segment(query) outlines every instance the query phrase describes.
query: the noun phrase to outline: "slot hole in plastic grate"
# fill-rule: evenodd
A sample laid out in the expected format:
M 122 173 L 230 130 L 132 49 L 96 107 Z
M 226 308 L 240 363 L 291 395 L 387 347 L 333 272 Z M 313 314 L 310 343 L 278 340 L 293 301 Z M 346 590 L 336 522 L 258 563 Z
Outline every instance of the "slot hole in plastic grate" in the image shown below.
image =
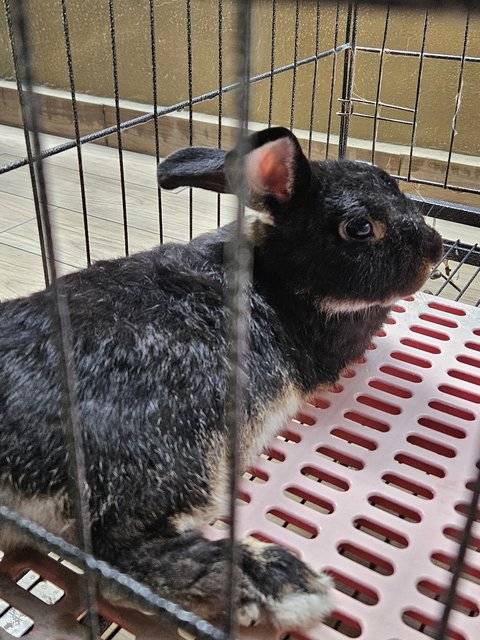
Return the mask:
M 391 415 L 399 415 L 402 411 L 400 407 L 386 402 L 372 396 L 360 395 L 356 399 L 359 403 L 370 407 Z
M 442 552 L 435 552 L 430 555 L 431 563 L 451 573 L 453 569 L 455 558 Z M 472 566 L 468 563 L 464 561 L 463 569 L 461 573 L 461 577 L 476 584 L 480 584 L 480 569 Z
M 422 519 L 421 515 L 416 511 L 404 505 L 379 495 L 374 495 L 367 498 L 370 505 L 405 521 L 415 523 L 419 523 Z
M 422 358 L 416 357 L 411 354 L 400 351 L 395 351 L 390 353 L 390 357 L 397 360 L 425 369 L 432 367 L 432 363 Z
M 54 605 L 64 596 L 65 592 L 59 587 L 53 583 L 47 580 L 43 580 L 39 574 L 31 570 L 28 570 L 17 580 L 17 584 L 24 589 L 29 592 L 43 602 L 49 605 Z
M 428 302 L 428 307 L 433 309 L 457 316 L 465 316 L 466 312 L 462 309 L 451 306 L 438 302 Z
M 0 600 L 0 616 L 8 609 L 10 605 L 5 601 L 1 599 Z
M 332 613 L 323 623 L 325 626 L 330 627 L 339 633 L 349 638 L 358 638 L 362 632 L 362 627 L 356 620 L 344 613 L 337 610 Z
M 408 627 L 412 628 L 429 637 L 436 638 L 437 634 L 437 623 L 425 614 L 412 609 L 405 611 L 402 615 L 402 620 Z M 466 640 L 465 636 L 449 628 L 445 640 Z
M 465 485 L 466 489 L 470 491 L 474 491 L 475 481 L 476 480 L 470 480 L 465 483 Z M 480 460 L 478 460 L 476 464 L 477 469 L 479 469 L 480 471 Z
M 266 535 L 262 532 L 255 531 L 251 533 L 250 532 L 249 537 L 254 538 L 259 541 L 263 543 L 272 544 L 286 548 L 294 555 L 299 558 L 301 554 L 298 549 L 290 545 L 286 542 L 280 539 L 278 541 L 275 537 Z
M 281 463 L 285 461 L 285 455 L 281 452 L 271 447 L 264 449 L 264 451 L 260 454 L 260 458 L 264 459 L 270 462 L 277 463 Z
M 398 313 L 403 313 L 406 311 L 405 307 L 401 306 L 402 305 L 394 304 L 391 309 L 395 312 Z
M 465 343 L 465 346 L 470 349 L 478 352 L 479 350 L 480 352 L 480 344 L 472 341 L 470 341 Z
M 408 338 L 404 338 L 400 340 L 400 343 L 406 346 L 425 352 L 432 354 L 441 354 L 441 349 L 433 345 L 428 344 L 421 341 Z
M 398 322 L 392 316 L 388 316 L 385 322 L 385 324 L 392 325 L 396 324 Z
M 0 615 L 0 629 L 3 629 L 6 633 L 12 637 L 19 638 L 24 636 L 34 627 L 34 620 L 33 620 L 22 612 L 14 607 L 10 606 L 2 600 L 0 601 L 0 605 L 4 606 L 3 603 L 8 606 Z
M 220 518 L 219 518 L 211 522 L 210 521 L 210 526 L 218 530 L 223 531 L 229 531 L 230 527 L 226 519 Z
M 417 590 L 424 595 L 443 604 L 447 601 L 447 589 L 429 580 L 420 580 L 417 585 Z M 475 602 L 456 593 L 457 595 L 452 607 L 453 609 L 458 611 L 469 617 L 477 617 L 479 614 L 479 609 Z
M 264 484 L 268 481 L 269 477 L 264 471 L 257 468 L 253 466 L 251 466 L 244 472 L 243 477 L 251 482 Z
M 477 404 L 480 404 L 480 395 L 456 387 L 451 385 L 442 384 L 438 386 L 439 391 L 448 395 Z
M 284 442 L 297 444 L 301 442 L 301 437 L 296 433 L 290 430 L 286 429 L 284 429 L 281 433 L 276 436 L 279 440 Z
M 136 636 L 128 632 L 117 624 L 100 617 L 99 620 L 99 632 L 100 630 L 102 640 L 135 640 Z M 77 617 L 77 621 L 84 627 L 89 627 L 88 618 L 85 611 L 79 616 Z
M 324 570 L 333 577 L 335 582 L 335 588 L 340 592 L 350 597 L 351 598 L 369 606 L 373 606 L 377 604 L 379 600 L 378 594 L 372 589 L 352 578 L 344 575 L 332 568 L 328 568 Z
M 475 385 L 480 386 L 480 377 L 455 369 L 451 369 L 446 372 L 451 377 L 470 383 Z
M 385 433 L 390 430 L 390 426 L 387 424 L 364 414 L 358 412 L 352 411 L 347 411 L 343 417 L 348 420 L 355 422 L 363 426 L 368 427 L 376 431 Z
M 452 526 L 444 527 L 443 535 L 448 539 L 460 544 L 463 537 L 463 530 L 457 528 Z M 476 552 L 480 552 L 480 537 L 475 536 L 471 535 L 468 542 L 468 548 Z
M 437 454 L 449 458 L 454 458 L 456 455 L 456 451 L 450 447 L 417 435 L 411 435 L 407 437 L 407 442 L 415 446 L 419 447 L 423 449 Z
M 341 393 L 344 389 L 344 387 L 340 384 L 338 382 L 328 386 L 326 389 L 329 393 L 335 393 L 333 394 Z
M 332 403 L 323 397 L 319 396 L 316 396 L 308 403 L 319 409 L 326 409 L 331 406 L 329 405 Z
M 418 419 L 418 424 L 424 427 L 457 439 L 464 439 L 466 436 L 466 432 L 460 428 L 449 425 L 429 417 L 422 417 Z
M 354 525 L 356 529 L 379 540 L 397 548 L 403 549 L 407 547 L 409 543 L 407 538 L 401 534 L 391 529 L 377 523 L 369 519 L 361 517 L 354 520 Z
M 239 506 L 243 506 L 248 505 L 251 501 L 251 496 L 247 493 L 244 491 L 239 491 L 236 500 L 236 505 Z
M 431 314 L 421 313 L 419 316 L 419 318 L 427 322 L 443 326 L 450 328 L 456 328 L 459 326 L 458 323 L 452 320 Z
M 75 565 L 68 561 L 63 559 L 59 556 L 53 552 L 49 552 L 48 556 L 59 562 L 63 566 L 64 566 L 71 571 L 77 574 L 82 575 L 84 574 L 84 571 Z
M 356 545 L 349 543 L 340 543 L 337 547 L 338 553 L 348 559 L 376 573 L 387 576 L 394 574 L 394 568 L 392 564 L 384 559 Z
M 300 424 L 304 426 L 311 426 L 315 425 L 316 421 L 317 420 L 313 417 L 309 415 L 302 412 L 301 412 L 297 414 L 293 420 L 296 423 Z
M 353 378 L 356 374 L 354 370 L 349 368 L 345 368 L 340 374 L 342 378 L 348 379 Z
M 386 382 L 382 380 L 374 379 L 369 382 L 368 384 L 370 387 L 398 397 L 406 399 L 411 398 L 413 394 L 408 390 Z
M 378 337 L 386 337 L 387 334 L 385 330 L 384 329 L 380 329 L 375 335 Z
M 335 508 L 331 502 L 321 497 L 313 495 L 306 491 L 297 487 L 289 486 L 284 491 L 284 495 L 288 498 L 317 512 L 328 515 L 334 512 Z
M 475 420 L 475 415 L 470 411 L 454 406 L 448 404 L 440 401 L 435 400 L 428 403 L 428 406 L 432 409 L 439 411 L 448 415 L 462 419 L 462 420 L 471 421 Z
M 414 383 L 418 383 L 422 382 L 422 377 L 417 374 L 411 372 L 400 368 L 389 365 L 383 365 L 379 367 L 381 372 L 385 374 L 394 377 L 410 382 Z
M 464 364 L 478 368 L 480 368 L 480 360 L 466 355 L 460 354 L 462 355 L 456 356 L 456 360 L 461 363 Z
M 136 636 L 127 631 L 114 622 L 110 624 L 106 623 L 108 625 L 104 632 L 103 632 L 101 636 L 101 640 L 135 640 Z M 180 629 L 177 629 L 178 636 L 185 640 L 195 640 L 193 637 Z
M 301 474 L 308 478 L 338 491 L 345 492 L 350 488 L 348 482 L 329 473 L 311 466 L 306 466 L 301 469 Z
M 410 331 L 431 338 L 438 340 L 445 341 L 451 340 L 449 335 L 439 331 L 436 331 L 428 327 L 424 327 L 420 325 L 413 325 L 410 327 Z
M 455 511 L 466 517 L 468 516 L 468 514 L 470 507 L 470 503 L 462 502 L 461 502 L 455 505 Z M 475 522 L 480 522 L 480 506 L 476 511 L 474 518 Z
M 417 483 L 393 473 L 387 473 L 382 476 L 382 481 L 388 485 L 407 493 L 427 500 L 433 499 L 434 495 L 432 490 L 418 483 Z
M 293 516 L 284 511 L 277 509 L 271 509 L 266 514 L 266 519 L 275 524 L 294 533 L 295 533 L 303 538 L 311 539 L 316 538 L 318 534 L 318 530 L 311 525 L 300 519 L 296 516 Z
M 336 450 L 330 447 L 326 447 L 322 446 L 316 450 L 317 454 L 334 462 L 345 467 L 356 470 L 360 470 L 364 468 L 364 463 L 360 460 L 344 453 Z
M 436 477 L 441 478 L 445 477 L 445 471 L 441 468 L 426 461 L 404 453 L 400 453 L 394 456 L 395 461 L 400 464 L 408 466 L 423 472 L 428 475 L 432 475 Z
M 377 444 L 373 441 L 357 434 L 342 428 L 337 427 L 331 430 L 331 435 L 344 441 L 350 444 L 355 445 L 363 449 L 370 451 L 377 450 Z

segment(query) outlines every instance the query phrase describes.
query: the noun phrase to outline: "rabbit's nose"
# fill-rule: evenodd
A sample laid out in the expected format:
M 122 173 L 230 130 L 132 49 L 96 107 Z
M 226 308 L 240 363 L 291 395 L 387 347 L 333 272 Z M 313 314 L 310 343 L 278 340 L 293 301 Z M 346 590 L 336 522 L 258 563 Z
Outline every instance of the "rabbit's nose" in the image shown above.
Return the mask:
M 442 239 L 440 235 L 437 231 L 432 228 L 427 226 L 425 234 L 425 244 L 424 242 L 426 256 L 430 263 L 435 263 L 439 262 L 443 254 L 443 243 Z

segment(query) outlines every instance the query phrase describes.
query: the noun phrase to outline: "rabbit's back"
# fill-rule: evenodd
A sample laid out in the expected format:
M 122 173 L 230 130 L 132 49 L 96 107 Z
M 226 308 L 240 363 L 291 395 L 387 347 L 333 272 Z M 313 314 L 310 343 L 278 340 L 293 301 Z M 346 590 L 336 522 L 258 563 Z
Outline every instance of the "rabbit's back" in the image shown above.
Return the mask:
M 102 532 L 120 526 L 127 532 L 130 512 L 133 530 L 148 528 L 148 522 L 164 522 L 167 529 L 169 518 L 210 501 L 213 467 L 221 461 L 226 442 L 225 409 L 228 375 L 228 312 L 225 305 L 225 279 L 222 265 L 224 229 L 185 246 L 169 245 L 125 259 L 98 263 L 89 269 L 62 279 L 68 301 L 72 331 L 75 391 L 83 437 L 92 516 Z M 0 451 L 0 465 L 7 484 L 27 495 L 50 496 L 64 492 L 68 475 L 57 379 L 57 358 L 50 315 L 51 292 L 46 290 L 28 298 L 0 305 L 0 380 L 0 428 L 3 446 Z M 258 293 L 252 293 L 251 350 L 247 362 L 247 387 L 243 416 L 242 454 L 250 450 L 265 418 L 265 408 L 284 403 L 291 384 L 289 366 L 282 353 L 285 342 L 272 309 Z M 289 412 L 284 410 L 278 420 L 284 420 Z

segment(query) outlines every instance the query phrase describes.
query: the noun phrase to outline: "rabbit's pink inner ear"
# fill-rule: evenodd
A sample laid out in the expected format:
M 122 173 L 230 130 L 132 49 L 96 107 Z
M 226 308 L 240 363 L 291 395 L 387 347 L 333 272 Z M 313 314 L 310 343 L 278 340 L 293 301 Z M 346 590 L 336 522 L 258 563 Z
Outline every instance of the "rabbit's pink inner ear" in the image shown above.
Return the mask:
M 261 196 L 271 195 L 281 202 L 284 202 L 291 198 L 294 180 L 294 169 L 295 147 L 293 141 L 289 138 L 285 137 L 265 144 L 250 152 L 246 158 L 246 173 L 250 189 L 255 193 Z

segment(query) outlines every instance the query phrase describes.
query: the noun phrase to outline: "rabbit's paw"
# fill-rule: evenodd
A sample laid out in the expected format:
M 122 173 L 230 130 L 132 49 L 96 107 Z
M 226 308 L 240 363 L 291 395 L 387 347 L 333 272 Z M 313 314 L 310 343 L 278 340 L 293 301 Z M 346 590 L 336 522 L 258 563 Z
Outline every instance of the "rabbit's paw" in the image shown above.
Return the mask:
M 237 549 L 236 596 L 235 608 L 237 625 L 244 627 L 251 627 L 260 624 L 275 626 L 278 630 L 307 629 L 320 622 L 332 609 L 330 592 L 332 584 L 331 577 L 313 571 L 286 549 L 276 545 L 263 543 L 248 537 L 240 542 Z M 158 593 L 215 624 L 224 625 L 227 613 L 225 580 L 228 570 L 228 556 L 226 552 L 226 540 L 209 541 L 199 533 L 191 531 L 161 542 L 147 542 L 124 556 L 124 564 L 119 568 L 151 587 Z
M 246 597 L 241 595 L 236 610 L 236 618 L 239 626 L 250 627 L 257 625 L 262 619 L 262 612 L 265 606 L 265 600 L 259 595 L 255 598 L 251 598 L 251 596 Z
M 243 571 L 263 599 L 260 613 L 255 622 L 250 617 L 250 625 L 262 622 L 271 623 L 280 630 L 295 629 L 308 629 L 321 621 L 333 608 L 331 594 L 333 583 L 331 577 L 323 573 L 316 573 L 286 549 L 272 544 L 261 543 L 252 539 L 242 541 L 244 552 L 242 566 Z

